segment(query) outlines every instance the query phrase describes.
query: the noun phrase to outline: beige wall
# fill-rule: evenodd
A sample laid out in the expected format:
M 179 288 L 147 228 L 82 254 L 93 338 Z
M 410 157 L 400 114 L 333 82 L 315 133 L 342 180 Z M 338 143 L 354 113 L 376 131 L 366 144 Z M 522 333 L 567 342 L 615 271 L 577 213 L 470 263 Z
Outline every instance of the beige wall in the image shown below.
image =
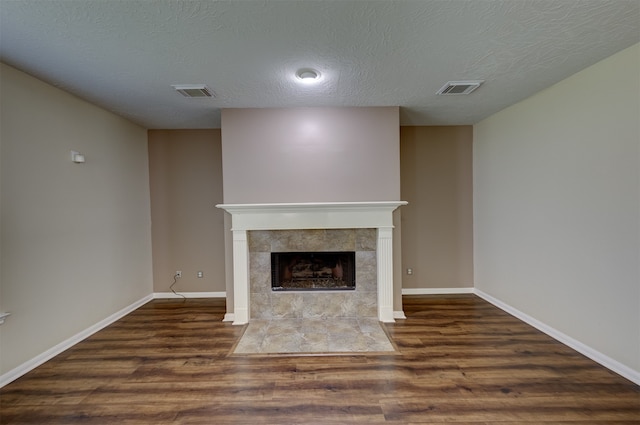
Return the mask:
M 446 127 L 400 127 L 401 171 L 401 198 L 410 203 L 402 208 L 402 258 L 403 288 L 456 288 L 473 286 L 473 219 L 472 196 L 472 126 L 450 126 Z M 405 274 L 408 267 L 414 271 L 412 275 Z
M 182 270 L 183 276 L 172 288 L 178 292 L 225 292 L 224 225 L 224 212 L 214 206 L 222 201 L 222 167 L 220 130 L 149 130 L 148 135 L 152 223 L 154 292 L 169 292 L 175 271 Z M 197 278 L 197 271 L 203 271 L 203 278 Z
M 474 167 L 475 283 L 477 288 L 633 370 L 640 376 L 640 46 L 636 45 L 582 71 L 526 100 L 500 112 L 474 126 Z
M 0 64 L 1 113 L 0 117 L 1 187 L 1 240 L 0 311 L 8 311 L 12 314 L 0 328 L 0 373 L 5 374 L 126 307 L 152 293 L 149 185 L 146 134 L 144 129 L 8 66 Z M 70 150 L 77 150 L 86 156 L 86 164 L 76 164 L 71 161 Z
M 351 201 L 385 201 L 398 200 L 400 195 L 399 148 L 399 109 L 395 107 L 377 108 L 306 108 L 284 109 L 226 109 L 222 111 L 223 147 L 224 203 L 334 202 Z

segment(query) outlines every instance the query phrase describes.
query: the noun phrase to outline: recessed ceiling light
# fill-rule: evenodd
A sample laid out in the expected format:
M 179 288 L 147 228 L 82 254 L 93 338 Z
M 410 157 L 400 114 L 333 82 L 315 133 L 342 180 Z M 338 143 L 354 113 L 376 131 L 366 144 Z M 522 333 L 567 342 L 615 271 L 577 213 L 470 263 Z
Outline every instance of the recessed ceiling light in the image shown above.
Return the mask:
M 302 82 L 309 83 L 317 81 L 320 77 L 320 72 L 314 69 L 310 68 L 301 68 L 296 73 L 296 78 Z
M 216 96 L 210 88 L 203 84 L 180 84 L 178 85 L 171 85 L 175 90 L 181 94 L 186 97 L 195 98 L 210 98 Z

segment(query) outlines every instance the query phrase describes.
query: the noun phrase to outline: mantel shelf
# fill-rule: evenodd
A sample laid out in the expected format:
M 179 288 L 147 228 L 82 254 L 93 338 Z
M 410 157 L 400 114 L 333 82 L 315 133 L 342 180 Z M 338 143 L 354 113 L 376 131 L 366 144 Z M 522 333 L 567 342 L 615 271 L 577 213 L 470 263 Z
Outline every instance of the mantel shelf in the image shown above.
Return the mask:
M 397 207 L 408 204 L 406 201 L 373 201 L 369 202 L 332 202 L 310 203 L 272 203 L 250 204 L 220 204 L 215 207 L 223 209 L 233 214 L 247 212 L 278 212 L 319 211 L 352 211 L 356 210 L 360 211 L 367 210 L 395 210 Z
M 232 215 L 232 230 L 276 230 L 299 229 L 354 228 L 370 228 L 393 227 L 391 213 L 400 206 L 407 205 L 407 201 L 376 201 L 374 202 L 338 202 L 316 203 L 285 203 L 263 204 L 220 204 L 215 207 L 223 209 Z

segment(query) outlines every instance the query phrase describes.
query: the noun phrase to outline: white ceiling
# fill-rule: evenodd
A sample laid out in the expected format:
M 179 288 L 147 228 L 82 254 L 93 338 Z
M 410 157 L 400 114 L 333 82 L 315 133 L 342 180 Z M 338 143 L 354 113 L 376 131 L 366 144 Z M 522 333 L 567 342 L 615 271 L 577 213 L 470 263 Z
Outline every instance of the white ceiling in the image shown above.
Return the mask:
M 401 106 L 401 125 L 453 125 L 474 123 L 640 41 L 640 0 L 283 0 L 279 1 L 143 0 L 0 0 L 0 60 L 148 128 L 220 128 L 220 108 L 327 106 Z M 468 96 L 438 96 L 434 93 L 449 80 L 486 80 L 480 88 Z M 172 89 L 171 84 L 205 83 L 217 93 L 216 99 L 186 99 Z M 314 87 L 299 85 L 292 74 L 303 66 L 319 69 L 324 79 Z

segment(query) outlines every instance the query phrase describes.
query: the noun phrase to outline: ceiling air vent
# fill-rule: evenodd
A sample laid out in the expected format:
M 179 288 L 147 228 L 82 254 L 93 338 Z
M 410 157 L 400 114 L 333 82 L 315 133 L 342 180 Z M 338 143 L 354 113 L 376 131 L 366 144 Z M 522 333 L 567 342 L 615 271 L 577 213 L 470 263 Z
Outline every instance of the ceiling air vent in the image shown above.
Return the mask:
M 199 84 L 182 84 L 180 85 L 171 85 L 175 90 L 181 94 L 186 97 L 193 98 L 211 98 L 216 96 L 213 91 L 205 85 Z
M 436 92 L 436 94 L 441 95 L 464 95 L 469 94 L 479 87 L 483 82 L 483 80 L 475 80 L 471 81 L 450 81 L 445 84 L 441 89 Z

